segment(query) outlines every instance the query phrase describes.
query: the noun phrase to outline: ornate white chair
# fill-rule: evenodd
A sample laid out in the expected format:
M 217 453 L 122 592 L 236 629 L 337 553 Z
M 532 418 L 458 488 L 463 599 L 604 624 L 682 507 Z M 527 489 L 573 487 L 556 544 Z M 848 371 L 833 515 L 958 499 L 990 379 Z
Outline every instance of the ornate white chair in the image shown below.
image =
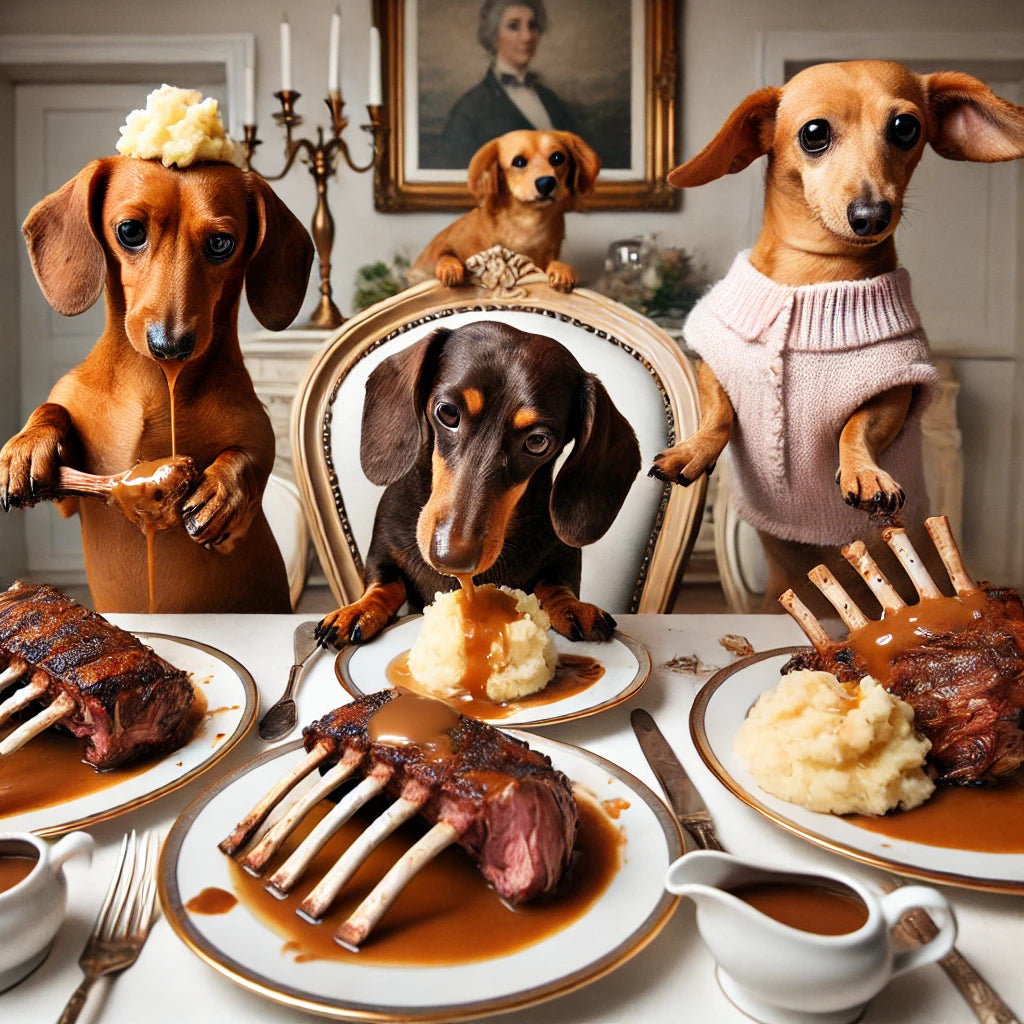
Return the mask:
M 644 464 L 610 530 L 597 542 L 583 549 L 581 597 L 613 613 L 658 612 L 669 609 L 699 526 L 705 491 L 703 480 L 687 488 L 667 485 L 645 475 L 655 453 L 695 430 L 699 416 L 695 379 L 690 363 L 674 341 L 654 323 L 625 306 L 582 288 L 567 296 L 550 288 L 544 275 L 520 255 L 496 248 L 471 258 L 472 283 L 450 290 L 435 280 L 424 282 L 354 316 L 329 338 L 311 364 L 292 407 L 292 443 L 296 481 L 324 573 L 340 606 L 361 596 L 363 557 L 371 538 L 375 510 L 382 490 L 365 479 L 358 461 L 365 382 L 371 371 L 387 356 L 410 345 L 439 326 L 455 327 L 471 321 L 496 320 L 556 339 L 570 349 L 584 369 L 596 374 L 637 433 Z

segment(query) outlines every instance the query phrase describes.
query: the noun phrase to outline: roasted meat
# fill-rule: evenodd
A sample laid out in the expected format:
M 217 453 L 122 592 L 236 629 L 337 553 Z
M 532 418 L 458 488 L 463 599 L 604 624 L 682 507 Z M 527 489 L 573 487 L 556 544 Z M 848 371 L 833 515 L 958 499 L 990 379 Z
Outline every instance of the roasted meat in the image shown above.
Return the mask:
M 186 674 L 162 659 L 130 633 L 120 629 L 51 586 L 16 582 L 0 596 L 0 666 L 5 687 L 18 683 L 20 688 L 0 707 L 0 720 L 6 720 L 17 709 L 37 701 L 44 708 L 31 722 L 59 725 L 86 741 L 84 759 L 100 769 L 110 769 L 145 754 L 175 746 L 184 738 L 182 734 L 193 699 L 193 688 Z
M 832 640 L 790 591 L 782 601 L 813 642 L 814 650 L 796 655 L 783 668 L 784 673 L 798 667 L 829 671 L 845 682 L 870 674 L 914 709 L 915 727 L 933 743 L 927 758 L 938 781 L 967 784 L 992 780 L 1016 771 L 1024 762 L 1024 603 L 1013 589 L 974 583 L 966 574 L 944 516 L 925 521 L 957 593 L 944 596 L 924 572 L 903 531 L 891 529 L 882 533 L 918 587 L 920 602 L 904 605 L 860 544 L 852 544 L 843 552 L 874 590 L 885 611 L 880 621 L 868 620 L 823 566 L 809 576 L 840 614 L 850 631 L 844 640 Z
M 417 813 L 434 827 L 405 855 L 342 928 L 337 937 L 343 944 L 357 946 L 415 871 L 453 841 L 464 848 L 499 895 L 514 905 L 555 890 L 573 859 L 579 819 L 569 780 L 542 754 L 488 724 L 458 714 L 438 701 L 390 689 L 362 697 L 329 713 L 303 731 L 307 755 L 264 798 L 220 846 L 225 853 L 234 854 L 255 835 L 262 822 L 300 780 L 319 768 L 324 776 L 249 847 L 241 864 L 258 874 L 311 806 L 351 776 L 361 779 L 269 879 L 268 889 L 279 894 L 290 891 L 329 837 L 370 798 L 383 792 L 396 800 L 346 852 L 300 906 L 301 914 L 318 921 L 365 857 L 384 836 Z M 406 723 L 395 732 L 395 721 Z

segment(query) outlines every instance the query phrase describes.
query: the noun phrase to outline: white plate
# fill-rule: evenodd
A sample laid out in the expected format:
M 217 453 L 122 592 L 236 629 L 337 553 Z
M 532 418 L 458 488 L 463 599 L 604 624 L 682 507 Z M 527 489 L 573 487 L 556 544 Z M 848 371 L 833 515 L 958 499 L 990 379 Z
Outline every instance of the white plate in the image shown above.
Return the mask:
M 934 882 L 1008 893 L 1024 893 L 1024 854 L 987 853 L 921 844 L 862 829 L 838 816 L 814 812 L 774 797 L 761 790 L 733 750 L 734 738 L 748 711 L 759 695 L 777 684 L 782 667 L 794 653 L 808 648 L 790 647 L 760 653 L 735 663 L 712 676 L 699 693 L 691 711 L 690 724 L 693 741 L 708 767 L 738 798 L 773 822 L 814 844 L 856 860 Z
M 651 670 L 650 656 L 644 647 L 627 635 L 616 631 L 608 642 L 573 642 L 552 631 L 557 653 L 587 656 L 601 663 L 605 672 L 593 685 L 577 693 L 547 704 L 527 705 L 510 714 L 483 719 L 504 728 L 547 725 L 569 721 L 591 715 L 620 703 L 635 695 L 646 682 Z M 422 615 L 413 615 L 393 624 L 367 644 L 343 648 L 337 657 L 336 670 L 341 683 L 352 696 L 356 697 L 390 687 L 386 672 L 388 665 L 394 658 L 410 649 L 419 635 Z
M 583 916 L 552 937 L 510 955 L 464 965 L 412 967 L 377 966 L 344 960 L 297 962 L 282 950 L 282 940 L 240 902 L 226 915 L 193 915 L 183 905 L 208 886 L 233 891 L 228 859 L 216 845 L 302 754 L 299 742 L 267 752 L 210 787 L 186 809 L 172 828 L 164 847 L 159 872 L 160 894 L 164 912 L 173 929 L 192 951 L 231 980 L 274 1001 L 313 1012 L 344 1019 L 450 1021 L 470 1019 L 537 1003 L 597 979 L 628 960 L 654 936 L 668 919 L 678 900 L 664 890 L 662 880 L 669 864 L 684 852 L 679 828 L 660 800 L 640 780 L 592 753 L 541 737 L 514 733 L 551 758 L 555 766 L 602 801 L 621 801 L 618 822 L 626 836 L 623 864 L 605 892 Z
M 112 818 L 145 805 L 179 788 L 218 762 L 243 738 L 255 719 L 258 700 L 255 684 L 249 672 L 232 657 L 214 648 L 196 641 L 156 633 L 135 632 L 136 636 L 171 664 L 187 673 L 206 698 L 208 714 L 189 743 L 171 752 L 145 770 L 105 789 L 62 803 L 6 817 L 0 817 L 0 831 L 31 831 L 42 836 L 53 836 Z

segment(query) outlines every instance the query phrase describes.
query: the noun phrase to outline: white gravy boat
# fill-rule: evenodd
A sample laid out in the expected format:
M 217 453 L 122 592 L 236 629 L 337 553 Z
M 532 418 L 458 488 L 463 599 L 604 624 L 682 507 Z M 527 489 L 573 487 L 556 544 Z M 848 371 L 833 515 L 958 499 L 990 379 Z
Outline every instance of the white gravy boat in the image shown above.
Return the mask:
M 724 993 L 738 1008 L 764 1024 L 846 1024 L 859 1018 L 865 1006 L 894 976 L 941 958 L 952 948 L 956 937 L 956 920 L 944 895 L 932 888 L 913 884 L 881 896 L 852 877 L 823 871 L 812 875 L 759 866 L 722 852 L 701 850 L 687 854 L 672 864 L 666 875 L 666 889 L 696 901 L 698 930 L 718 964 L 718 979 Z M 858 929 L 837 935 L 824 935 L 779 923 L 729 891 L 756 883 L 792 883 L 844 890 L 862 901 L 868 917 Z M 894 950 L 890 932 L 904 912 L 916 906 L 936 913 L 938 934 L 922 946 L 908 950 Z
M 0 857 L 30 858 L 34 863 L 29 873 L 12 887 L 0 893 L 0 992 L 15 985 L 35 969 L 46 957 L 65 916 L 67 889 L 63 869 L 64 862 L 73 855 L 84 853 L 91 859 L 94 840 L 85 832 L 71 832 L 52 845 L 30 833 L 0 833 Z

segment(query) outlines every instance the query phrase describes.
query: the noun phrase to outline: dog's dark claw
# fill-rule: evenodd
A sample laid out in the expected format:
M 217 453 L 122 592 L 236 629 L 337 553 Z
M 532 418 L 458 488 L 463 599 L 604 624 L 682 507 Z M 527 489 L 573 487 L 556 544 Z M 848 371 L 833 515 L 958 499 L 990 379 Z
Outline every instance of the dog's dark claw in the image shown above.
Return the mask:
M 689 487 L 693 481 L 691 480 L 682 473 L 678 474 L 677 483 L 684 487 Z
M 363 637 L 359 621 L 357 620 L 352 627 L 349 634 L 349 642 L 356 644 L 362 643 Z

